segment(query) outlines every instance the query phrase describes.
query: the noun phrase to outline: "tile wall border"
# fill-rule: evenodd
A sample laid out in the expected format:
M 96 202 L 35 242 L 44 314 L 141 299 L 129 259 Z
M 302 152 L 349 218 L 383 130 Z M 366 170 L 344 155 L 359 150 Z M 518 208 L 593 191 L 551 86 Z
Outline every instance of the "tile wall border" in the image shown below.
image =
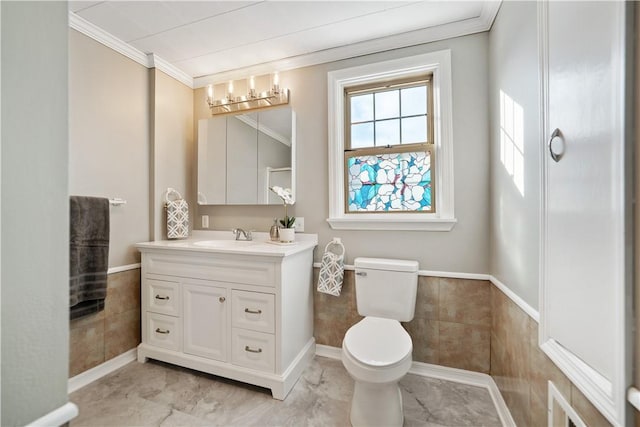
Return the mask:
M 508 297 L 512 301 L 526 313 L 531 318 L 538 323 L 540 319 L 539 312 L 520 297 L 507 286 L 494 276 L 489 274 L 439 271 L 423 270 L 419 270 L 417 275 L 428 277 L 436 277 L 460 279 L 475 280 L 484 280 L 489 281 Z M 354 266 L 349 264 L 344 265 L 345 270 L 350 271 L 356 270 Z M 321 263 L 316 261 L 313 265 L 314 268 L 321 268 Z
M 134 264 L 125 265 L 114 267 L 112 267 L 108 268 L 107 274 L 112 274 L 141 268 L 141 263 L 136 263 Z

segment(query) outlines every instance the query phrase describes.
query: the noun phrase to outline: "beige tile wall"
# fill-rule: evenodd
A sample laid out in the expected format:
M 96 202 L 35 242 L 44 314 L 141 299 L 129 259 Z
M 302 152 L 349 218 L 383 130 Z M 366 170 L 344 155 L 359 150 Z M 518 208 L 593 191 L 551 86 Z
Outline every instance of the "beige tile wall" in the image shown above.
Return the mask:
M 504 398 L 518 427 L 547 426 L 547 381 L 551 380 L 579 414 L 588 426 L 607 426 L 611 425 L 538 347 L 538 324 L 489 281 L 425 277 L 420 276 L 419 281 L 415 318 L 404 325 L 414 341 L 413 360 L 485 373 L 492 375 Z M 360 320 L 356 307 L 354 271 L 346 271 L 341 296 L 337 297 L 315 292 L 314 301 L 315 338 L 317 344 L 339 347 L 348 328 Z M 314 283 L 317 283 L 319 268 L 314 270 Z
M 418 361 L 486 373 L 490 372 L 490 338 L 491 326 L 490 283 L 486 281 L 439 278 L 420 276 L 419 281 L 415 315 L 413 321 L 403 324 L 411 336 L 414 345 L 413 360 Z M 361 318 L 357 312 L 355 293 L 354 271 L 346 271 L 341 296 L 337 297 L 315 292 L 314 303 L 315 339 L 318 344 L 340 347 L 344 336 L 349 327 L 358 322 Z M 317 283 L 318 270 L 316 267 L 314 283 Z
M 108 275 L 107 292 L 104 311 L 75 320 L 70 322 L 70 357 L 69 376 L 72 377 L 119 355 L 137 346 L 140 342 L 140 268 Z
M 491 309 L 493 313 L 493 322 L 491 334 L 491 374 L 499 388 L 516 423 L 519 427 L 547 425 L 547 381 L 551 380 L 588 426 L 601 427 L 611 425 L 538 347 L 538 324 L 496 287 L 491 286 Z

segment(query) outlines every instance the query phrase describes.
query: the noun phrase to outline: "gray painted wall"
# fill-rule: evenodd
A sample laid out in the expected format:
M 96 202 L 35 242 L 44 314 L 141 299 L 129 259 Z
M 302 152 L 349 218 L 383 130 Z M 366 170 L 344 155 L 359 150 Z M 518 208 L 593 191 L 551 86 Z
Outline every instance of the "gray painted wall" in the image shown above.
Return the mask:
M 133 244 L 150 240 L 149 187 L 149 69 L 74 30 L 69 30 L 69 188 L 70 194 L 113 198 L 118 197 L 127 200 L 127 205 L 111 207 L 109 265 L 115 267 L 139 262 L 140 256 Z
M 481 33 L 377 54 L 303 68 L 280 73 L 281 85 L 291 89 L 291 105 L 297 116 L 297 201 L 294 209 L 295 215 L 305 217 L 305 232 L 319 233 L 319 246 L 315 253 L 316 260 L 320 259 L 324 247 L 333 236 L 341 237 L 346 248 L 346 260 L 349 264 L 358 256 L 405 258 L 419 260 L 421 269 L 458 272 L 489 273 L 489 170 L 487 166 L 489 161 L 488 33 Z M 339 231 L 331 229 L 326 220 L 328 216 L 327 83 L 327 71 L 440 50 L 451 49 L 452 56 L 455 211 L 458 222 L 452 232 L 360 231 Z M 283 215 L 282 207 L 266 207 L 200 206 L 197 211 L 199 224 L 199 215 L 207 214 L 211 216 L 210 227 L 217 229 L 229 229 L 237 226 L 267 231 L 272 223 L 272 218 Z M 205 93 L 204 88 L 194 91 L 196 120 L 210 116 L 204 105 Z M 195 194 L 195 186 L 190 191 Z
M 538 308 L 539 268 L 539 209 L 541 164 L 540 155 L 540 117 L 541 103 L 539 93 L 539 69 L 537 39 L 537 2 L 503 2 L 489 36 L 490 104 L 491 110 L 490 124 L 491 146 L 490 164 L 491 174 L 491 236 L 491 274 L 507 286 L 534 308 Z M 522 142 L 521 146 L 523 171 L 522 180 L 510 173 L 509 160 L 504 161 L 501 149 L 501 116 L 500 91 L 512 100 L 516 116 L 522 116 Z M 502 118 L 502 128 L 509 127 Z M 508 102 L 503 111 L 511 108 Z M 518 164 L 518 155 L 514 157 Z
M 2 412 L 1 424 L 5 426 L 24 425 L 67 403 L 69 270 L 68 251 L 68 117 L 68 35 L 66 2 L 13 2 L 1 1 L 2 118 L 1 189 L 2 197 L 1 262 L 2 266 L 1 317 L 2 352 L 1 356 Z

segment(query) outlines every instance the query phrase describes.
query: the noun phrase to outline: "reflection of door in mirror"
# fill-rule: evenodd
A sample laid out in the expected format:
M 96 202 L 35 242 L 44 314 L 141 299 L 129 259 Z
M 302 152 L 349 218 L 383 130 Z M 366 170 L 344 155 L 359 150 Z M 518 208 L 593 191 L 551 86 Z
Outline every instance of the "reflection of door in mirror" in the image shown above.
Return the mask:
M 291 111 L 288 107 L 278 109 L 266 110 L 259 113 L 258 132 L 258 179 L 257 183 L 259 204 L 277 204 L 282 203 L 279 197 L 269 190 L 269 187 L 276 185 L 285 188 L 291 188 L 291 148 L 292 142 Z
M 204 205 L 235 204 L 251 205 L 258 204 L 281 204 L 281 200 L 269 191 L 269 187 L 274 185 L 294 189 L 293 155 L 295 140 L 293 113 L 289 107 L 264 110 L 248 114 L 220 116 L 199 121 L 198 136 L 198 203 Z
M 227 135 L 226 166 L 227 170 L 226 191 L 226 204 L 257 204 L 257 172 L 258 144 L 256 131 L 257 113 L 231 116 L 227 116 Z

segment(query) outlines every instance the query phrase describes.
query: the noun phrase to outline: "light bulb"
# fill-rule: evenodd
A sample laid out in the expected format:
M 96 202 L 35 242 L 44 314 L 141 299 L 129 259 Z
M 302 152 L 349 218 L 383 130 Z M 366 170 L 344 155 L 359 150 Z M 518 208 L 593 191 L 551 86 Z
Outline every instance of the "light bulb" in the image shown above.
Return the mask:
M 251 98 L 255 98 L 256 96 L 255 85 L 255 81 L 254 76 L 250 76 L 249 81 L 249 86 L 248 97 Z

